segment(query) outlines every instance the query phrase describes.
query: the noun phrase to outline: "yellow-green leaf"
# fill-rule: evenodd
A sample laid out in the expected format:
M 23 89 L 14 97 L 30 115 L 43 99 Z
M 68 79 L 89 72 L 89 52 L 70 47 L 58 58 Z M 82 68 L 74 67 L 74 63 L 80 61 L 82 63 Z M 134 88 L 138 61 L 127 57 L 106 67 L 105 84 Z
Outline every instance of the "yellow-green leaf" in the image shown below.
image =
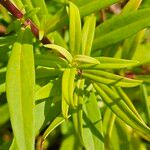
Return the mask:
M 72 61 L 72 55 L 64 48 L 60 46 L 53 44 L 48 44 L 43 46 L 51 49 L 52 49 L 58 53 L 59 53 L 63 56 L 70 62 Z
M 25 44 L 15 43 L 13 47 L 10 59 L 8 65 L 6 79 L 6 90 L 7 98 L 10 114 L 10 118 L 14 135 L 15 139 L 16 139 L 17 147 L 22 150 L 34 150 L 35 134 L 35 124 L 34 109 L 35 105 L 34 98 L 35 76 L 34 65 L 33 48 L 30 44 Z
M 69 34 L 70 38 L 69 43 L 70 47 L 70 51 L 74 56 L 74 54 L 78 54 L 80 53 L 81 43 L 81 22 L 79 10 L 77 6 L 71 2 L 69 2 L 69 20 L 70 18 L 69 23 Z
M 93 41 L 95 30 L 96 21 L 96 17 L 93 15 L 87 17 L 86 16 L 85 21 L 82 32 L 82 49 L 81 47 L 82 51 L 82 54 L 86 55 L 90 55 Z

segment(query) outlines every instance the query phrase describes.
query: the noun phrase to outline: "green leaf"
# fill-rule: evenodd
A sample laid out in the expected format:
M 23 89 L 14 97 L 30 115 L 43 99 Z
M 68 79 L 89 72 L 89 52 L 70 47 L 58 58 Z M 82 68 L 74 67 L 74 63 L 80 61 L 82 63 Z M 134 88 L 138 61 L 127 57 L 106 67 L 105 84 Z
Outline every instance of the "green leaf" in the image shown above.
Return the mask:
M 94 150 L 94 143 L 93 139 L 92 134 L 89 128 L 83 128 L 83 135 L 84 145 L 87 150 L 92 150 L 90 149 Z
M 150 81 L 150 75 L 138 75 L 135 77 L 139 80 L 143 80 L 144 83 L 148 83 L 149 85 Z
M 134 36 L 132 36 L 125 40 L 122 47 L 122 57 L 125 58 L 131 59 L 137 47 L 141 41 L 141 38 L 142 40 L 144 34 L 143 30 L 141 31 Z M 142 1 L 143 0 L 129 0 L 127 4 L 125 6 L 122 11 L 123 14 L 136 10 L 139 8 Z
M 36 102 L 35 111 L 35 125 L 36 135 L 38 135 L 39 134 L 41 130 L 45 128 L 49 122 L 53 121 L 53 120 L 57 115 L 61 113 L 61 100 L 60 102 L 61 97 L 60 96 L 61 90 L 60 86 L 61 88 L 60 80 L 56 79 L 51 81 L 47 84 L 38 89 L 35 95 Z
M 98 70 L 94 70 L 86 69 L 88 70 L 83 70 L 82 73 L 83 77 L 85 77 L 97 82 L 110 85 L 122 87 L 132 87 L 140 85 L 143 82 L 139 80 L 130 79 L 122 76 L 116 75 L 115 74 L 104 71 Z
M 65 24 L 67 21 L 67 13 L 65 8 L 64 7 L 58 11 L 57 12 L 54 16 L 50 17 L 46 23 L 45 24 L 45 29 L 47 33 L 49 33 L 58 29 L 63 28 Z M 120 0 L 105 0 L 101 1 L 99 0 L 95 0 L 89 3 L 86 2 L 88 1 L 84 1 L 84 5 L 80 7 L 79 8 L 80 13 L 82 17 L 86 16 L 94 12 L 107 7 L 119 1 Z
M 61 46 L 68 50 L 68 47 L 65 40 L 63 38 L 60 33 L 56 31 L 57 32 L 53 32 L 47 36 L 51 39 L 54 39 L 54 44 Z
M 74 102 L 76 106 L 77 107 L 73 110 L 75 111 L 72 115 L 73 123 L 76 135 L 77 135 L 77 138 L 81 146 L 82 145 L 83 145 L 83 121 L 82 122 L 83 118 L 83 108 L 82 110 L 83 104 L 83 92 L 82 94 L 84 87 L 84 81 L 85 83 L 84 79 L 81 79 L 77 81 L 76 85 L 76 89 L 74 93 Z
M 62 77 L 62 100 L 65 100 L 68 105 L 70 105 L 69 98 L 69 92 L 68 94 L 69 90 L 68 88 L 69 84 L 70 70 L 71 69 L 65 69 L 65 70 Z
M 111 148 L 111 144 L 112 134 L 114 133 L 112 133 L 114 125 L 116 119 L 116 115 L 112 112 L 111 111 L 111 116 L 110 116 L 106 130 L 105 137 L 105 147 L 106 149 L 110 149 Z
M 103 130 L 105 137 L 104 135 L 105 139 L 105 148 L 109 148 L 117 150 L 120 150 L 119 146 L 122 145 L 119 142 L 119 140 L 125 141 L 123 140 L 125 139 L 119 139 L 118 137 L 118 132 L 117 134 L 118 129 L 116 129 L 116 119 L 117 119 L 119 118 L 115 118 L 115 115 L 109 108 L 108 106 L 104 111 L 103 118 Z M 113 122 L 113 123 L 111 122 L 112 120 Z M 126 125 L 125 123 L 124 125 Z M 112 138 L 109 138 L 110 137 Z M 121 148 L 122 150 L 122 147 Z
M 50 54 L 46 55 L 40 54 L 41 55 L 38 54 L 36 55 L 35 56 L 35 65 L 37 66 L 41 66 L 53 68 L 58 69 L 59 68 L 63 68 L 67 66 L 68 66 L 68 62 L 63 58 Z
M 65 121 L 64 117 L 61 115 L 60 115 L 56 117 L 49 126 L 44 133 L 42 137 L 44 140 L 45 140 L 50 133 L 57 127 Z M 70 117 L 69 115 L 68 118 Z
M 139 63 L 138 61 L 134 60 L 119 59 L 115 58 L 107 57 L 97 57 L 94 59 L 98 59 L 96 60 L 100 61 L 100 64 L 90 65 L 92 64 L 83 64 L 79 65 L 79 68 L 86 69 L 94 69 L 92 70 L 96 69 L 94 70 L 103 69 L 118 69 L 130 67 L 138 65 Z
M 9 35 L 11 36 L 0 37 L 0 46 L 3 45 L 7 45 L 9 42 L 9 46 L 10 45 L 15 42 L 16 38 L 17 38 L 16 35 Z
M 6 74 L 6 68 L 2 68 L 1 70 L 0 68 L 0 93 L 1 93 L 5 92 L 5 88 Z
M 44 35 L 44 31 L 43 30 L 39 30 L 39 40 L 41 41 L 43 39 Z
M 143 83 L 140 87 L 141 103 L 142 101 L 141 105 L 143 106 L 144 113 L 146 117 L 146 121 L 149 126 L 150 124 L 150 109 L 149 104 L 148 93 L 145 85 Z
M 40 67 L 39 66 L 36 70 L 36 78 L 37 80 L 42 79 L 49 78 L 50 79 L 54 79 L 58 77 L 62 74 L 62 70 L 61 69 L 57 69 L 56 67 L 56 69 L 54 68 Z
M 137 117 L 142 121 L 143 121 L 141 117 L 134 106 L 132 102 L 123 90 L 119 87 L 115 87 L 115 89 L 118 94 L 122 99 L 128 106 Z M 141 83 L 141 85 L 142 85 L 142 84 Z
M 38 104 L 36 104 L 35 111 L 35 128 L 36 134 L 37 134 L 43 125 L 43 124 L 45 120 L 46 116 L 45 111 L 46 113 L 46 108 L 45 104 L 50 102 L 49 101 L 49 100 L 45 98 L 49 98 L 49 96 L 50 96 L 53 85 L 53 83 L 51 82 L 42 87 L 35 93 L 35 97 L 36 103 L 41 102 Z M 45 99 L 47 100 L 40 102 L 41 100 Z
M 91 145 L 92 145 L 91 142 L 93 141 L 94 144 L 93 147 L 94 150 L 100 150 L 98 149 L 104 150 L 104 140 L 102 126 L 102 119 L 101 115 L 100 110 L 98 107 L 98 103 L 96 97 L 94 93 L 91 93 L 89 97 L 90 98 L 86 97 L 85 110 L 84 119 L 85 127 L 82 129 L 85 130 L 85 128 L 89 128 L 90 131 L 92 135 L 92 140 L 89 141 L 90 140 L 86 141 L 89 142 L 84 144 L 86 145 L 84 146 L 88 149 L 88 147 L 86 147 L 88 144 Z M 83 139 L 88 138 L 86 133 L 84 131 L 83 134 Z
M 10 118 L 14 134 L 18 148 L 24 150 L 33 150 L 34 148 L 35 134 L 35 127 L 34 106 L 35 108 L 34 99 L 34 94 L 35 78 L 34 65 L 33 48 L 30 44 L 25 44 L 15 43 L 13 47 L 10 59 L 8 65 L 6 79 L 6 90 L 7 98 L 10 114 Z
M 150 16 L 149 18 L 150 9 L 145 9 L 141 10 L 135 11 L 128 13 L 127 13 L 114 17 L 113 18 L 106 21 L 97 27 L 95 31 L 95 38 L 93 44 L 93 50 L 96 50 L 107 47 L 113 44 L 115 44 L 133 35 L 143 29 L 150 26 Z
M 31 0 L 22 0 L 23 6 L 25 6 L 27 7 L 24 7 L 27 14 L 28 13 L 34 11 L 35 8 L 34 7 Z M 31 18 L 38 27 L 40 24 L 39 20 L 36 14 L 35 14 L 31 16 Z M 18 3 L 18 0 L 17 1 Z
M 87 3 L 86 1 L 84 5 L 80 7 L 80 10 L 81 16 L 85 16 L 90 14 L 94 12 L 103 9 L 101 8 L 105 8 L 119 1 L 120 0 L 93 0 Z
M 121 119 L 127 124 L 130 125 L 130 126 L 138 131 L 139 131 L 144 134 L 149 138 L 150 130 L 150 128 L 144 123 L 140 121 L 142 120 L 138 119 L 138 118 L 129 108 L 118 95 L 116 92 L 115 92 L 110 88 L 105 85 L 101 84 L 93 83 L 95 84 L 93 84 L 96 90 L 100 95 L 102 99 L 113 112 Z
M 9 112 L 8 106 L 9 105 L 5 104 L 1 106 L 0 107 L 0 115 L 1 113 L 0 120 L 0 125 L 2 125 L 8 121 L 9 119 L 9 115 L 10 117 Z
M 35 98 L 36 102 L 39 100 L 44 99 L 49 97 L 53 86 L 53 82 L 51 82 L 47 84 L 39 89 L 35 94 Z
M 74 107 L 75 105 L 73 98 L 73 95 L 75 87 L 75 78 L 76 72 L 77 74 L 76 68 L 69 68 L 65 70 L 63 74 L 62 81 L 62 100 L 65 100 L 68 105 Z
M 64 7 L 58 11 L 57 12 L 56 14 L 48 19 L 47 20 L 45 24 L 45 28 L 44 28 L 46 33 L 49 33 L 58 29 L 58 28 L 62 28 L 65 24 L 67 19 L 67 15 L 66 8 Z
M 70 63 L 72 60 L 72 55 L 64 48 L 60 46 L 53 44 L 48 44 L 43 46 L 51 49 L 53 50 L 53 51 L 58 53 L 65 57 Z
M 71 54 L 78 54 L 80 53 L 81 45 L 81 22 L 79 10 L 77 6 L 71 2 L 69 2 L 69 39 L 70 37 L 69 42 L 70 50 Z
M 122 13 L 124 13 L 132 11 L 138 9 L 138 8 L 140 5 L 142 1 L 143 0 L 129 0 L 128 2 L 123 9 Z
M 75 79 L 77 71 L 76 68 L 71 68 L 70 71 L 70 75 L 68 81 L 69 79 L 68 90 L 68 96 L 71 106 L 73 106 L 73 108 L 75 104 L 74 103 L 73 95 L 75 87 Z
M 97 65 L 95 64 L 100 64 L 100 62 L 96 59 L 92 57 L 84 55 L 76 55 L 73 59 L 73 63 L 77 64 L 75 63 L 80 64 L 85 64 L 83 63 L 88 64 L 92 64 Z
M 119 140 L 118 138 L 118 143 L 119 149 L 118 150 L 122 149 L 123 150 L 130 149 L 130 147 L 132 144 L 131 143 L 131 139 L 130 139 L 132 135 L 131 136 L 131 132 L 127 125 L 121 120 L 118 118 L 116 118 L 115 124 L 114 128 L 115 127 L 117 131 L 116 130 Z
M 145 43 L 147 44 L 141 44 L 137 46 L 139 47 L 137 47 L 135 52 L 132 58 L 134 60 L 140 61 L 139 62 L 138 66 L 139 64 L 139 66 L 143 64 L 149 63 L 150 61 L 150 56 L 149 58 L 150 53 L 149 48 L 150 50 L 150 43 Z
M 19 150 L 17 146 L 15 138 L 14 138 L 10 147 L 9 150 Z
M 96 20 L 95 16 L 92 15 L 87 17 L 86 16 L 85 21 L 82 32 L 82 49 L 81 47 L 82 51 L 82 54 L 86 55 L 90 55 L 93 41 L 95 30 Z
M 68 117 L 69 106 L 64 98 L 63 94 L 62 96 L 62 101 L 61 106 L 62 114 L 65 119 L 69 118 Z
M 78 149 L 77 148 L 75 145 L 75 136 L 73 135 L 69 135 L 71 136 L 67 136 L 62 142 L 60 148 L 60 150 L 64 150 L 68 149 L 69 146 L 69 150 L 74 150 L 74 148 Z
M 37 7 L 40 8 L 40 13 L 39 11 L 38 16 L 43 17 L 44 15 L 48 15 L 48 10 L 46 5 L 45 0 L 37 0 L 39 1 L 35 0 L 32 0 L 32 2 L 36 8 Z

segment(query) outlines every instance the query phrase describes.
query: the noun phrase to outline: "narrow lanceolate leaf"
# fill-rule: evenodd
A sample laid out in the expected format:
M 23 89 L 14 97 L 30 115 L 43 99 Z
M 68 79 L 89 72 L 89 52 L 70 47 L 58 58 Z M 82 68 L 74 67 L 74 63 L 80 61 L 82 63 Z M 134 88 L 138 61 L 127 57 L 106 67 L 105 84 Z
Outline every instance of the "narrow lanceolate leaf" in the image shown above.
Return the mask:
M 123 89 L 119 87 L 115 87 L 115 89 L 118 94 L 122 99 L 128 106 L 137 117 L 142 121 L 143 121 L 141 117 L 134 106 L 132 102 L 123 90 Z
M 64 48 L 60 46 L 53 44 L 48 44 L 43 46 L 51 49 L 65 57 L 70 63 L 72 60 L 72 55 Z
M 35 129 L 36 135 L 38 134 L 46 119 L 46 107 L 44 101 L 42 102 L 40 101 L 44 99 L 46 99 L 45 101 L 47 101 L 48 104 L 48 98 L 47 100 L 46 98 L 50 97 L 51 91 L 53 87 L 53 82 L 51 82 L 42 87 L 35 93 L 35 98 L 37 106 L 36 104 L 35 109 Z M 50 105 L 49 108 L 50 109 L 51 109 Z
M 37 0 L 39 1 L 35 0 L 32 0 L 33 3 L 35 7 L 36 7 L 40 8 L 40 12 L 37 14 L 41 17 L 45 16 L 43 15 L 48 15 L 48 10 L 46 5 L 45 0 Z
M 28 7 L 25 7 L 26 14 L 27 13 L 29 13 L 35 9 L 31 0 L 22 0 L 23 5 Z M 36 14 L 35 14 L 31 16 L 31 18 L 38 27 L 40 24 L 39 20 Z M 21 7 L 21 9 L 22 9 L 22 8 Z
M 10 45 L 15 42 L 16 38 L 17 38 L 16 35 L 14 35 L 12 36 L 0 37 L 0 46 L 3 45 L 7 45 L 9 42 Z
M 42 99 L 48 98 L 50 95 L 50 93 L 52 89 L 54 83 L 52 82 L 51 82 L 47 84 L 42 87 L 37 91 L 36 90 L 35 97 L 36 102 Z
M 102 149 L 100 150 L 104 150 L 104 141 L 102 125 L 102 119 L 101 115 L 100 110 L 98 107 L 98 103 L 95 95 L 93 91 L 88 98 L 87 96 L 86 98 L 86 102 L 84 106 L 84 118 L 83 116 L 84 121 L 84 125 L 85 127 L 83 129 L 83 135 L 84 143 L 87 150 L 89 148 L 86 146 L 90 145 L 90 147 L 92 146 L 92 149 L 97 150 Z M 89 138 L 89 136 L 92 136 L 92 140 L 88 140 Z M 84 131 L 89 130 L 88 133 Z M 92 144 L 92 142 L 93 143 L 93 147 Z M 91 134 L 89 135 L 87 134 Z
M 93 65 L 89 64 L 83 64 L 79 65 L 79 68 L 85 69 L 84 68 L 88 69 L 92 69 L 96 70 L 101 69 L 118 69 L 130 67 L 138 65 L 139 62 L 135 60 L 131 60 L 121 59 L 106 57 L 97 57 L 94 59 L 96 59 L 101 63 L 99 64 L 93 64 L 95 65 L 91 64 Z
M 62 97 L 61 109 L 63 117 L 66 119 L 68 118 L 69 106 L 64 98 L 63 94 Z
M 145 123 L 141 122 L 141 121 L 130 109 L 122 100 L 117 93 L 113 92 L 115 91 L 113 90 L 107 86 L 106 85 L 94 83 L 95 84 L 93 84 L 95 88 L 100 95 L 102 99 L 113 112 L 127 124 L 131 126 L 131 127 L 137 129 L 135 130 L 139 131 L 144 134 L 149 138 L 150 133 L 150 129 Z
M 46 20 L 45 27 L 45 32 L 47 33 L 51 33 L 53 31 L 57 30 L 58 28 L 62 28 L 64 26 L 67 19 L 67 15 L 66 8 L 64 7 L 58 11 L 57 12 L 55 15 Z
M 73 96 L 74 91 L 75 87 L 75 77 L 77 72 L 76 68 L 71 68 L 70 71 L 69 82 L 68 87 L 68 91 L 69 95 L 68 96 L 70 97 L 68 97 L 71 105 L 74 106 L 75 106 Z
M 141 41 L 143 37 L 144 33 L 144 30 L 141 31 L 134 36 L 132 36 L 125 40 L 122 47 L 122 57 L 125 58 L 131 59 L 137 47 Z M 140 7 L 140 5 L 142 2 L 142 0 L 129 0 L 127 4 L 125 6 L 122 11 L 123 14 L 136 10 Z
M 93 64 L 91 65 L 101 64 L 99 63 L 101 62 L 96 59 L 92 57 L 84 55 L 76 55 L 73 59 L 73 61 L 74 63 L 79 65 L 82 64 Z
M 71 54 L 79 54 L 81 45 L 81 22 L 79 10 L 77 6 L 71 2 L 69 2 L 69 20 L 70 18 L 69 22 L 70 20 L 69 25 L 69 35 L 70 39 L 69 40 L 70 50 Z
M 57 45 L 61 46 L 68 50 L 68 46 L 65 40 L 61 34 L 58 32 L 56 31 L 51 33 L 50 32 L 49 37 L 50 39 L 54 39 L 54 43 Z
M 58 115 L 52 122 L 46 130 L 43 135 L 42 138 L 45 140 L 50 133 L 57 127 L 65 121 L 64 117 L 62 115 Z M 69 115 L 68 118 L 70 117 Z
M 83 136 L 82 138 L 83 132 L 83 122 L 82 124 L 83 120 L 82 122 L 83 118 L 83 108 L 82 110 L 83 104 L 83 98 L 82 93 L 84 86 L 84 81 L 85 83 L 84 79 L 80 79 L 82 80 L 78 80 L 76 84 L 76 88 L 77 88 L 76 92 L 74 94 L 74 99 L 76 107 L 76 109 L 74 110 L 76 110 L 72 115 L 73 122 L 76 134 L 77 134 L 77 137 L 81 145 L 83 145 Z
M 100 61 L 102 63 L 108 64 L 107 63 L 109 64 L 110 63 L 118 65 L 116 64 L 120 65 L 118 64 L 122 65 L 126 65 L 125 64 L 128 66 L 131 66 L 136 64 L 139 62 L 135 60 L 134 61 L 132 60 L 122 59 L 107 57 L 96 57 L 96 59 Z
M 138 8 L 140 5 L 142 1 L 143 0 L 129 0 L 129 1 L 125 6 L 123 9 L 122 13 L 125 13 L 138 9 Z
M 108 125 L 106 130 L 105 137 L 105 149 L 110 149 L 111 145 L 110 142 L 111 144 L 111 140 L 114 135 L 112 135 L 112 132 L 115 124 L 114 124 L 116 119 L 116 115 L 113 113 L 111 113 L 111 117 L 109 119 Z
M 65 100 L 68 105 L 70 104 L 69 101 L 69 92 L 68 94 L 69 90 L 68 92 L 69 81 L 70 73 L 70 69 L 65 69 L 65 70 L 62 77 L 62 100 Z
M 149 12 L 150 14 L 150 9 L 144 9 L 142 10 L 135 11 L 128 13 L 127 13 L 114 17 L 111 19 L 105 22 L 97 27 L 95 33 L 95 38 L 93 44 L 93 49 L 95 50 L 106 47 L 121 41 L 128 37 L 133 35 L 143 29 L 150 26 L 150 19 Z
M 46 55 L 39 54 L 35 55 L 35 65 L 38 66 L 42 66 L 51 68 L 55 68 L 55 69 L 59 68 L 63 68 L 68 66 L 68 61 L 63 58 L 53 55 L 50 54 Z
M 130 79 L 122 76 L 116 75 L 115 74 L 104 71 L 98 70 L 94 70 L 86 69 L 88 70 L 83 70 L 82 74 L 84 78 L 85 77 L 86 77 L 94 81 L 105 84 L 117 86 L 122 87 L 132 87 L 140 85 L 143 82 L 139 80 Z
M 119 1 L 119 0 L 95 0 L 88 3 L 86 2 L 88 1 L 84 1 L 85 4 L 80 7 L 79 6 L 80 13 L 82 17 L 89 15 L 94 12 L 107 7 Z M 57 11 L 56 15 L 53 15 L 55 16 L 49 18 L 47 22 L 45 24 L 46 28 L 45 30 L 48 34 L 49 33 L 58 29 L 63 28 L 67 20 L 67 13 L 65 8 L 60 9 L 62 10 Z
M 67 104 L 73 107 L 75 106 L 74 100 L 73 99 L 73 95 L 75 87 L 75 78 L 76 72 L 77 74 L 76 68 L 69 68 L 65 70 L 63 74 L 62 83 L 62 100 L 65 100 Z
M 149 104 L 148 93 L 146 87 L 146 85 L 142 84 L 140 88 L 141 88 L 140 91 L 142 103 L 143 108 L 146 119 L 148 125 L 150 125 L 150 111 Z
M 6 88 L 7 98 L 10 114 L 10 118 L 15 139 L 16 139 L 17 146 L 19 149 L 26 150 L 34 150 L 34 146 L 35 134 L 34 129 L 35 131 L 34 116 L 34 93 L 35 79 L 34 64 L 33 49 L 31 45 L 27 44 L 25 44 L 15 43 L 13 47 L 10 59 L 8 65 L 6 79 Z
M 90 14 L 96 11 L 101 10 L 101 9 L 109 6 L 119 1 L 120 0 L 93 0 L 87 3 L 86 1 L 84 5 L 80 7 L 80 10 L 81 16 L 85 16 Z
M 96 21 L 96 17 L 92 15 L 90 17 L 89 15 L 86 19 L 85 17 L 85 21 L 82 32 L 82 46 L 81 51 L 82 49 L 82 54 L 86 55 L 90 55 L 93 41 L 95 30 Z

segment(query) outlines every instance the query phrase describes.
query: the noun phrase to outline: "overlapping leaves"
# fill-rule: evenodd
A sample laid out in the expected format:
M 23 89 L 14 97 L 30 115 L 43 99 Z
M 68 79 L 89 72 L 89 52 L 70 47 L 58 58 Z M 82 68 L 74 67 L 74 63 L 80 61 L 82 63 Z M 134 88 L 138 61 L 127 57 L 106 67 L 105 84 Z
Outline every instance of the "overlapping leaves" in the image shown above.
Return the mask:
M 150 137 L 150 128 L 145 124 L 149 124 L 149 112 L 147 91 L 145 87 L 141 86 L 142 101 L 145 108 L 144 113 L 147 119 L 145 123 L 131 101 L 122 88 L 122 87 L 129 88 L 136 87 L 142 84 L 142 80 L 131 79 L 123 76 L 118 70 L 128 68 L 132 69 L 133 66 L 141 65 L 143 60 L 137 59 L 141 62 L 136 61 L 138 56 L 132 57 L 136 60 L 131 60 L 103 57 L 90 57 L 92 50 L 103 49 L 113 44 L 120 42 L 126 38 L 133 35 L 142 29 L 150 25 L 149 8 L 132 12 L 126 12 L 133 9 L 133 3 L 129 2 L 125 8 L 125 12 L 108 20 L 96 27 L 96 16 L 92 13 L 100 9 L 118 1 L 118 0 L 102 1 L 96 0 L 85 3 L 85 1 L 77 1 L 77 6 L 72 2 L 67 3 L 68 13 L 64 7 L 48 22 L 48 28 L 44 30 L 40 30 L 40 39 L 44 35 L 44 31 L 49 32 L 63 27 L 67 18 L 69 18 L 69 33 L 67 34 L 69 37 L 68 46 L 59 33 L 60 32 L 51 33 L 50 37 L 54 38 L 54 44 L 50 44 L 44 45 L 44 50 L 48 49 L 49 53 L 44 53 L 40 49 L 36 50 L 33 58 L 33 48 L 30 42 L 26 44 L 17 41 L 13 46 L 7 70 L 6 87 L 8 106 L 9 106 L 11 122 L 14 135 L 14 140 L 10 149 L 17 149 L 30 150 L 34 149 L 35 137 L 46 125 L 50 124 L 42 136 L 42 140 L 46 140 L 47 136 L 57 127 L 71 117 L 74 126 L 75 136 L 78 141 L 80 147 L 84 147 L 87 149 L 93 149 L 98 150 L 99 148 L 104 149 L 105 136 L 110 135 L 111 129 L 115 122 L 115 117 L 121 119 L 126 124 L 133 128 L 138 133 L 148 141 Z M 28 5 L 31 7 L 25 8 L 25 12 L 33 12 L 34 6 L 43 8 L 43 13 L 35 13 L 31 17 L 36 24 L 41 27 L 39 21 L 44 15 L 48 15 L 48 11 L 44 1 L 25 1 L 19 2 L 14 0 L 18 6 Z M 99 104 L 97 103 L 100 98 L 100 103 L 111 110 L 114 117 L 113 122 L 106 130 L 102 130 L 102 118 Z M 10 37 L 0 39 L 0 46 L 14 43 L 14 38 Z M 0 107 L 2 113 L 8 110 L 7 105 Z M 86 16 L 83 20 L 84 24 L 82 28 L 81 17 Z M 36 79 L 37 84 L 35 87 L 35 69 L 37 74 Z M 8 119 L 9 115 L 1 120 L 2 122 Z M 37 92 L 34 94 L 36 86 Z M 34 58 L 35 60 L 35 68 L 34 65 Z

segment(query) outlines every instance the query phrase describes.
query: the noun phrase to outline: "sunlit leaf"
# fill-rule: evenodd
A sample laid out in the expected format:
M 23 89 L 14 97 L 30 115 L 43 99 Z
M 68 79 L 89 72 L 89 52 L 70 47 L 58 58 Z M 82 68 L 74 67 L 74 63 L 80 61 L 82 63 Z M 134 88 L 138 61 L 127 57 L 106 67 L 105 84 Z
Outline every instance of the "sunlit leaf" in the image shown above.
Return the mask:
M 70 43 L 69 44 L 70 48 L 70 52 L 73 54 L 79 54 L 81 46 L 81 22 L 79 10 L 77 6 L 71 2 L 69 2 L 69 19 L 70 17 L 69 24 L 69 35 L 70 41 L 69 39 Z
M 56 52 L 61 54 L 63 56 L 70 62 L 72 61 L 72 55 L 64 48 L 60 46 L 53 44 L 46 44 L 48 45 L 43 45 L 46 47 L 52 49 Z
M 83 68 L 90 69 L 96 69 L 94 70 L 103 69 L 118 69 L 130 67 L 138 65 L 139 63 L 138 61 L 134 60 L 119 59 L 115 58 L 107 57 L 96 57 L 96 59 L 100 61 L 100 64 L 93 64 L 95 65 L 91 64 L 93 65 L 89 64 L 83 64 L 79 65 L 79 68 L 85 69 Z
M 149 137 L 150 128 L 144 123 L 140 121 L 142 120 L 139 120 L 129 108 L 115 92 L 110 88 L 105 85 L 101 84 L 97 84 L 95 83 L 93 84 L 95 88 L 102 98 L 102 99 L 113 112 L 126 123 L 137 130 L 147 135 L 148 139 Z
M 115 75 L 115 74 L 104 71 L 98 70 L 92 70 L 88 69 L 87 70 L 83 70 L 82 74 L 84 78 L 85 77 L 97 82 L 110 85 L 122 87 L 132 87 L 140 85 L 142 82 L 141 80 L 137 80 L 131 79 L 117 75 Z
M 82 51 L 82 54 L 89 55 L 90 55 L 93 41 L 95 30 L 96 20 L 95 16 L 91 15 L 92 16 L 89 16 L 85 18 L 85 22 L 82 30 L 82 49 L 81 47 Z
M 96 97 L 94 93 L 91 93 L 88 99 L 88 97 L 85 99 L 87 100 L 84 107 L 85 107 L 84 121 L 85 127 L 83 129 L 83 139 L 85 139 L 87 140 L 83 142 L 87 142 L 85 144 L 85 146 L 89 146 L 88 145 L 91 147 L 93 142 L 93 149 L 97 150 L 100 149 L 104 149 L 104 141 L 102 125 L 102 120 L 100 111 L 98 107 L 98 103 Z M 89 135 L 90 133 L 92 137 L 91 141 L 90 139 L 88 140 L 89 137 L 86 136 L 89 136 L 86 132 L 86 130 L 90 129 L 89 130 L 91 131 L 87 131 L 88 132 L 90 132 Z M 86 147 L 87 149 L 89 148 L 87 147 Z M 85 133 L 84 131 L 85 130 Z
M 64 118 L 62 115 L 60 115 L 56 117 L 49 126 L 44 133 L 42 138 L 45 140 L 50 133 L 57 127 L 66 120 Z M 69 115 L 68 118 L 70 117 Z
M 96 59 L 92 57 L 85 55 L 76 55 L 73 59 L 73 63 L 78 64 L 76 65 L 80 64 L 78 65 L 83 64 L 93 64 L 91 65 L 95 64 L 93 65 L 100 64 L 100 62 Z
M 126 38 L 133 35 L 139 31 L 145 28 L 150 26 L 150 18 L 148 14 L 150 13 L 150 9 L 144 9 L 142 10 L 135 11 L 128 13 L 127 13 L 114 17 L 111 19 L 106 21 L 102 24 L 98 26 L 97 27 L 95 31 L 95 39 L 93 43 L 93 49 L 95 50 L 107 47 L 111 45 L 121 41 Z
M 27 44 L 25 44 L 15 43 L 13 47 L 12 51 L 7 70 L 6 83 L 6 87 L 8 104 L 10 113 L 10 118 L 14 134 L 18 148 L 24 150 L 33 150 L 34 148 L 35 132 L 34 125 L 35 127 L 34 106 L 35 108 L 34 99 L 34 93 L 35 79 L 34 64 L 33 49 L 31 45 Z

